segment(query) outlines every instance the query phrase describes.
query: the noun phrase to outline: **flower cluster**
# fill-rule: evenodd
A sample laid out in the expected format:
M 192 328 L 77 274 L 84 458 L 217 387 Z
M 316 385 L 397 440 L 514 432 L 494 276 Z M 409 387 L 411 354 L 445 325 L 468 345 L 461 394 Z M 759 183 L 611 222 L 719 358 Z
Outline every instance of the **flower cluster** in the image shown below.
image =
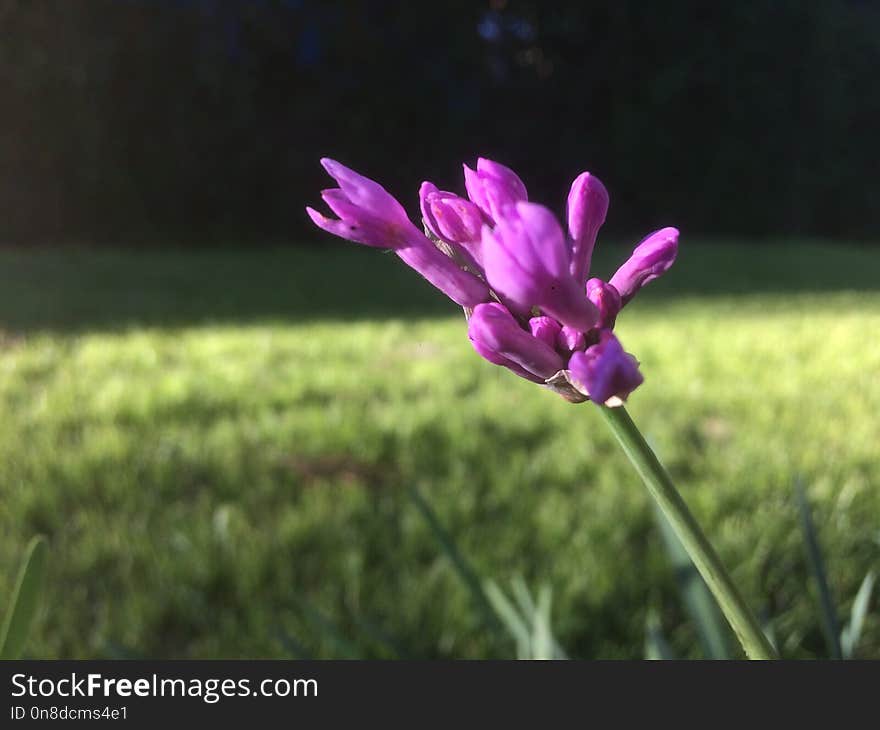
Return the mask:
M 510 168 L 481 157 L 474 169 L 464 166 L 466 199 L 426 181 L 419 192 L 424 234 L 411 222 L 401 204 L 377 183 L 330 159 L 321 162 L 340 187 L 323 191 L 322 198 L 339 219 L 329 218 L 309 207 L 307 213 L 318 227 L 347 239 L 375 247 L 391 248 L 400 258 L 466 310 L 469 337 L 476 351 L 484 358 L 534 382 L 544 384 L 575 403 L 589 399 L 608 405 L 619 405 L 643 380 L 636 359 L 625 351 L 612 331 L 618 314 L 640 288 L 669 269 L 677 254 L 678 230 L 666 227 L 647 236 L 609 281 L 589 277 L 590 263 L 599 229 L 605 221 L 609 199 L 604 184 L 586 171 L 571 184 L 567 205 L 565 232 L 550 209 L 529 201 L 524 183 Z

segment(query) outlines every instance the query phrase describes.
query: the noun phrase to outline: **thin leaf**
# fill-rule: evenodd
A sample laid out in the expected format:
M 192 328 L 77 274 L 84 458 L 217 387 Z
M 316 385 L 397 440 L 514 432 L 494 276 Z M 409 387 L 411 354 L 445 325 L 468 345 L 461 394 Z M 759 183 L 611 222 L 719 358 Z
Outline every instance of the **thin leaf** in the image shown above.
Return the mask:
M 677 658 L 665 636 L 662 630 L 657 612 L 652 609 L 648 611 L 646 619 L 645 646 L 645 658 L 649 660 L 673 660 Z
M 780 653 L 779 648 L 779 643 L 776 630 L 775 623 L 772 617 L 762 612 L 760 619 L 762 630 L 768 641 L 777 653 Z M 789 635 L 786 647 L 792 650 L 796 649 L 799 644 L 799 640 L 796 634 Z
M 517 576 L 511 580 L 511 586 L 514 598 L 517 602 L 523 615 L 529 623 L 533 623 L 537 609 L 533 598 L 524 579 L 520 576 Z
M 550 618 L 552 602 L 552 594 L 549 586 L 543 586 L 539 592 L 538 601 L 534 617 L 532 639 L 532 659 L 547 660 L 555 658 L 554 643 L 550 623 Z
M 522 659 L 568 659 L 567 655 L 553 634 L 551 618 L 552 594 L 549 587 L 542 588 L 536 605 L 527 586 L 521 576 L 510 581 L 519 606 L 515 605 L 494 581 L 487 580 L 484 584 L 486 594 L 496 613 L 516 643 L 517 647 L 517 658 Z
M 827 578 L 827 574 L 816 529 L 813 520 L 806 494 L 800 479 L 796 479 L 795 486 L 808 562 L 818 589 L 823 629 L 831 658 L 836 659 L 843 659 L 843 652 L 840 641 L 840 625 Z
M 501 625 L 492 605 L 487 597 L 480 579 L 459 551 L 452 537 L 445 529 L 430 505 L 414 486 L 410 491 L 411 499 L 427 523 L 455 571 L 468 589 L 485 623 L 489 629 L 498 634 L 503 633 Z
M 709 659 L 724 660 L 732 658 L 729 650 L 727 626 L 723 620 L 715 600 L 668 521 L 659 509 L 655 509 L 655 515 L 662 539 L 674 571 L 680 594 L 686 609 L 695 625 L 704 656 Z
M 860 640 L 865 618 L 869 609 L 870 601 L 876 579 L 876 575 L 872 570 L 864 578 L 851 607 L 850 624 L 842 631 L 841 640 L 844 658 L 849 659 L 853 656 Z
M 36 536 L 30 541 L 12 592 L 3 622 L 0 626 L 0 659 L 19 659 L 24 650 L 29 632 L 37 613 L 46 571 L 48 552 L 48 543 L 44 537 Z
M 530 658 L 531 652 L 531 637 L 528 625 L 517 609 L 495 582 L 488 579 L 484 584 L 485 594 L 496 614 L 516 643 L 518 659 L 525 659 Z

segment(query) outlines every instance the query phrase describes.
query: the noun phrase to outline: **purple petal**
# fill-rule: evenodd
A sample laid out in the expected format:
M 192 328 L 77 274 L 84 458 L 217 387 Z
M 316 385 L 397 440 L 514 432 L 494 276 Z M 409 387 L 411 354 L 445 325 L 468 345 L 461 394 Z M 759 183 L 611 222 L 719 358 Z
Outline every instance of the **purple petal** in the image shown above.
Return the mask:
M 498 230 L 511 236 L 511 241 L 522 240 L 526 242 L 522 247 L 524 255 L 537 262 L 549 274 L 558 278 L 566 277 L 568 273 L 570 258 L 564 239 L 564 235 L 556 217 L 547 207 L 534 203 L 522 202 L 515 205 L 515 213 L 509 213 L 496 224 Z
M 465 186 L 470 199 L 487 217 L 492 222 L 497 221 L 506 207 L 520 201 L 528 200 L 525 186 L 520 178 L 510 169 L 500 164 L 484 158 L 478 158 L 477 169 L 473 170 L 464 164 Z
M 335 179 L 346 196 L 354 205 L 370 211 L 376 216 L 390 221 L 394 221 L 402 225 L 410 222 L 403 206 L 378 183 L 356 172 L 336 161 L 328 158 L 322 158 L 321 163 L 327 172 Z
M 334 235 L 367 245 L 376 246 L 381 245 L 375 242 L 375 238 L 370 231 L 359 230 L 359 226 L 355 224 L 348 224 L 340 220 L 328 218 L 318 211 L 310 207 L 306 207 L 306 212 L 316 226 Z
M 408 221 L 403 226 L 392 220 L 384 219 L 374 214 L 370 210 L 362 208 L 352 203 L 341 189 L 322 190 L 321 196 L 331 210 L 339 217 L 340 221 L 331 221 L 312 210 L 308 213 L 313 221 L 324 229 L 350 240 L 375 247 L 388 248 L 396 248 L 404 244 L 414 228 Z M 342 225 L 330 225 L 340 223 Z
M 521 377 L 536 383 L 543 383 L 544 379 L 534 375 L 512 361 L 500 355 L 481 342 L 471 337 L 471 343 L 477 353 L 493 364 L 505 367 Z
M 315 224 L 324 230 L 344 238 L 369 245 L 392 248 L 403 261 L 461 306 L 470 307 L 490 299 L 488 287 L 480 278 L 461 269 L 458 264 L 442 252 L 407 218 L 402 206 L 378 184 L 332 160 L 324 159 L 321 164 L 336 178 L 341 188 L 322 191 L 322 197 L 340 219 L 334 220 L 309 207 L 307 213 Z
M 419 273 L 433 285 L 462 307 L 473 307 L 490 299 L 489 290 L 486 283 L 473 274 L 462 270 L 455 261 L 447 256 L 422 234 L 417 232 L 406 246 L 395 249 L 395 253 L 408 265 Z
M 597 326 L 603 329 L 613 329 L 617 315 L 622 307 L 621 297 L 616 288 L 600 279 L 592 278 L 587 281 L 586 290 L 588 299 L 596 306 L 599 312 L 599 320 Z
M 615 273 L 610 282 L 618 291 L 624 305 L 629 302 L 639 289 L 668 270 L 675 260 L 677 253 L 679 230 L 669 227 L 657 231 L 649 235 L 636 247 L 631 256 Z
M 563 326 L 557 336 L 556 345 L 557 350 L 570 354 L 576 351 L 585 349 L 586 343 L 586 338 L 583 332 L 567 326 Z
M 506 209 L 503 218 L 499 219 L 494 231 L 484 226 L 482 243 L 484 268 L 489 285 L 516 314 L 523 317 L 535 314 L 534 309 L 578 330 L 587 331 L 595 325 L 598 313 L 570 272 L 568 252 L 561 227 L 548 209 L 536 204 L 521 202 Z
M 481 254 L 481 231 L 484 220 L 479 208 L 471 202 L 450 192 L 440 191 L 431 182 L 423 182 L 420 188 L 420 206 L 425 226 L 433 236 L 449 244 L 462 258 L 469 268 L 482 273 Z
M 311 207 L 307 207 L 306 212 L 314 223 L 320 228 L 342 238 L 370 246 L 384 248 L 392 248 L 397 245 L 400 238 L 399 231 L 386 227 L 376 227 L 373 220 L 361 218 L 351 219 L 346 221 L 329 218 Z
M 528 324 L 532 335 L 552 348 L 556 347 L 557 338 L 562 328 L 559 322 L 550 317 L 545 316 L 531 317 Z
M 565 361 L 549 346 L 523 329 L 503 305 L 493 302 L 477 305 L 469 321 L 468 335 L 478 352 L 492 361 L 509 367 L 511 363 L 531 375 L 531 379 L 542 382 L 563 368 Z M 496 360 L 486 357 L 489 352 Z M 496 362 L 497 358 L 503 358 L 504 362 Z
M 568 197 L 567 206 L 568 231 L 571 248 L 571 272 L 577 281 L 585 281 L 590 268 L 591 259 L 598 232 L 605 220 L 609 204 L 608 192 L 600 180 L 585 171 L 579 175 L 572 184 Z
M 523 182 L 513 170 L 499 163 L 486 158 L 478 158 L 477 165 L 477 172 L 486 177 L 494 179 L 508 191 L 517 200 L 527 200 L 528 198 L 526 187 Z
M 465 186 L 469 199 L 485 214 L 491 219 L 491 214 L 489 210 L 489 206 L 482 181 L 477 171 L 473 170 L 465 164 L 463 165 Z
M 409 220 L 402 206 L 377 183 L 362 176 L 337 162 L 324 158 L 322 163 L 329 173 L 335 177 L 341 187 L 322 191 L 322 198 L 340 220 L 334 220 L 311 208 L 307 208 L 307 213 L 315 224 L 324 230 L 344 238 L 371 246 L 396 249 L 407 244 L 411 236 L 420 232 Z
M 638 368 L 638 363 L 633 356 L 624 351 L 619 341 L 610 331 L 604 330 L 600 336 L 599 342 L 582 352 L 574 352 L 568 363 L 569 377 L 575 387 L 596 402 L 611 406 L 618 405 L 625 401 L 629 394 L 643 382 L 643 378 Z

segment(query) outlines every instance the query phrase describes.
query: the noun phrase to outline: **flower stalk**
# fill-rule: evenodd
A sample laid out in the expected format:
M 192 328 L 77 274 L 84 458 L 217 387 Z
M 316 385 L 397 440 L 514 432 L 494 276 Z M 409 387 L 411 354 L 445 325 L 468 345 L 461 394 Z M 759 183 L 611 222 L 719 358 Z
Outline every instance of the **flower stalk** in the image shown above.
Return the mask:
M 733 582 L 716 552 L 696 521 L 668 474 L 651 449 L 623 406 L 611 408 L 600 405 L 599 409 L 618 441 L 675 532 L 718 603 L 721 610 L 741 643 L 748 658 L 754 660 L 770 660 L 779 658 L 744 599 Z

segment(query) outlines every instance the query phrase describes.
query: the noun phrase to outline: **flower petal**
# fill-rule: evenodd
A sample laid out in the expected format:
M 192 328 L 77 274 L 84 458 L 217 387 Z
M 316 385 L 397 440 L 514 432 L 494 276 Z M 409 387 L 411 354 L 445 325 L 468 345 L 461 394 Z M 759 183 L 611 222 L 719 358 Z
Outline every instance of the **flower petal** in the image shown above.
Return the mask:
M 613 329 L 617 315 L 622 307 L 621 297 L 616 288 L 610 284 L 598 278 L 592 278 L 587 281 L 586 290 L 588 299 L 598 308 L 599 316 L 598 327 L 605 329 Z
M 469 321 L 468 335 L 480 354 L 486 357 L 486 352 L 490 352 L 496 358 L 503 358 L 504 362 L 495 363 L 510 367 L 508 363 L 512 363 L 531 375 L 531 379 L 542 382 L 563 368 L 565 362 L 550 346 L 522 329 L 517 321 L 503 305 L 494 302 L 477 305 Z
M 401 204 L 378 183 L 362 175 L 334 160 L 327 158 L 322 158 L 320 162 L 325 169 L 337 182 L 344 193 L 353 204 L 361 208 L 369 210 L 378 217 L 401 224 L 410 223 L 405 210 Z
M 369 226 L 365 227 L 360 222 L 352 221 L 348 222 L 327 217 L 311 207 L 307 207 L 306 211 L 310 218 L 318 227 L 332 234 L 355 242 L 377 247 L 390 247 L 391 245 L 387 237 L 379 235 L 377 231 Z
M 423 235 L 417 232 L 418 236 L 412 236 L 408 244 L 394 251 L 405 263 L 418 272 L 433 285 L 462 307 L 473 307 L 490 299 L 489 290 L 485 282 L 473 274 L 461 269 L 455 261 L 443 253 Z
M 584 349 L 586 345 L 586 338 L 584 333 L 568 326 L 563 326 L 560 331 L 557 338 L 556 345 L 556 350 L 569 354 Z
M 517 200 L 527 200 L 528 196 L 526 186 L 518 175 L 510 168 L 502 164 L 486 158 L 478 158 L 477 165 L 477 172 L 486 177 L 494 179 L 501 185 Z
M 618 405 L 627 398 L 629 394 L 643 382 L 643 377 L 639 371 L 637 362 L 634 357 L 624 351 L 618 339 L 610 331 L 606 330 L 601 333 L 599 342 L 582 352 L 575 352 L 568 362 L 569 378 L 575 387 L 596 402 L 608 405 Z
M 568 253 L 562 230 L 552 213 L 542 206 L 533 203 L 521 202 L 505 209 L 494 230 L 484 226 L 482 244 L 484 269 L 490 286 L 513 312 L 522 317 L 528 317 L 535 308 L 564 324 L 585 332 L 594 327 L 598 313 L 570 272 Z
M 476 171 L 464 165 L 465 186 L 470 199 L 487 217 L 493 224 L 502 215 L 504 208 L 517 202 L 528 200 L 527 191 L 521 179 L 509 168 L 496 162 L 479 157 Z
M 629 302 L 638 290 L 668 270 L 674 262 L 677 254 L 679 232 L 676 228 L 668 227 L 650 234 L 636 247 L 631 256 L 615 273 L 610 282 L 618 291 L 624 305 Z
M 484 223 L 484 218 L 478 207 L 468 200 L 449 192 L 438 190 L 436 186 L 429 182 L 422 182 L 419 194 L 421 210 L 425 227 L 435 238 L 449 244 L 460 257 L 469 269 L 482 273 L 481 254 L 481 230 Z
M 584 281 L 589 271 L 592 255 L 599 229 L 605 221 L 609 204 L 608 192 L 600 180 L 588 172 L 583 172 L 573 182 L 568 196 L 567 207 L 568 232 L 571 250 L 571 272 L 577 281 Z
M 532 335 L 552 348 L 556 349 L 557 338 L 562 328 L 559 322 L 550 317 L 545 316 L 531 317 L 528 324 Z

